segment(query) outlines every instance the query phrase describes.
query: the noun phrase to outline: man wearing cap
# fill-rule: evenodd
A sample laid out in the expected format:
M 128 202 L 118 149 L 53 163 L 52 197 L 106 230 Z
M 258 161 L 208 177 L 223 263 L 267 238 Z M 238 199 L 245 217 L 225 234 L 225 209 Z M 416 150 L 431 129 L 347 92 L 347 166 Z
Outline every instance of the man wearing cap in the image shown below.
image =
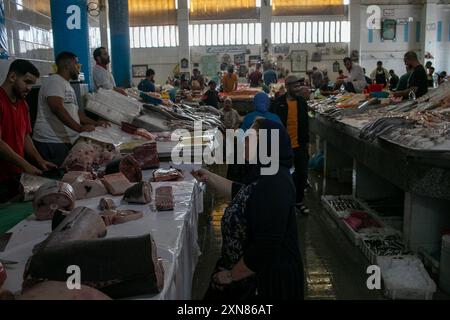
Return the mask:
M 307 185 L 309 154 L 308 156 L 309 133 L 308 107 L 307 103 L 310 93 L 308 88 L 301 86 L 300 79 L 292 75 L 287 77 L 285 81 L 287 92 L 275 100 L 272 106 L 271 111 L 279 116 L 282 122 L 286 128 L 290 137 L 294 155 L 294 164 L 295 168 L 294 179 L 297 191 L 297 208 L 302 214 L 306 215 L 310 212 L 303 202 L 304 192 Z

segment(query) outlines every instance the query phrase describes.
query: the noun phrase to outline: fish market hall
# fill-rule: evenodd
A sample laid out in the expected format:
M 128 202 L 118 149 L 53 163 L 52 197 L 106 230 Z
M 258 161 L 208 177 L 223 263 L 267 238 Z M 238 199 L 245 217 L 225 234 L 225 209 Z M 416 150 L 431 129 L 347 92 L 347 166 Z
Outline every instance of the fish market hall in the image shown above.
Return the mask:
M 248 301 L 275 302 L 281 300 L 438 300 L 450 298 L 450 119 L 449 45 L 450 5 L 448 1 L 362 0 L 229 0 L 54 0 L 30 1 L 0 0 L 0 300 L 108 300 L 113 299 L 174 300 L 238 301 L 244 312 Z M 209 310 L 191 306 L 188 301 L 179 310 Z

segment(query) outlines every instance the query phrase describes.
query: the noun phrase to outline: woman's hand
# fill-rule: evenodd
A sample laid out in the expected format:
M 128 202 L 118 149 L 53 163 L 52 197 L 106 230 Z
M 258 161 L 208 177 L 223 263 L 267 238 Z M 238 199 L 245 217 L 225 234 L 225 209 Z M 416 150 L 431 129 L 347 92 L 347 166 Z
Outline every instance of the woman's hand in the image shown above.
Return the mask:
M 196 180 L 200 182 L 207 183 L 209 182 L 211 177 L 211 173 L 207 170 L 203 169 L 200 169 L 196 171 L 192 171 L 191 173 Z
M 232 181 L 218 175 L 210 172 L 204 169 L 201 169 L 196 171 L 190 172 L 196 180 L 200 182 L 206 183 L 209 187 L 213 188 L 216 192 L 226 198 L 231 198 L 232 185 Z
M 220 286 L 223 286 L 231 284 L 233 281 L 231 272 L 232 271 L 221 268 L 219 269 L 222 270 L 218 272 L 213 275 L 213 279 L 214 283 Z

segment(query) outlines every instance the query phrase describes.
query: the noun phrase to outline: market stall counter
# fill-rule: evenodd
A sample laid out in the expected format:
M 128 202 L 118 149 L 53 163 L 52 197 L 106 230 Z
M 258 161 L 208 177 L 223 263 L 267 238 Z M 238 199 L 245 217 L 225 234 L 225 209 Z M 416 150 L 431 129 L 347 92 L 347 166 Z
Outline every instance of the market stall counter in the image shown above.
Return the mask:
M 310 114 L 310 131 L 315 135 L 324 154 L 323 194 L 333 194 L 328 187 L 329 179 L 344 168 L 348 168 L 347 181 L 352 182 L 354 198 L 374 203 L 394 201 L 400 200 L 403 225 L 403 237 L 409 249 L 417 252 L 424 249 L 431 253 L 439 251 L 443 232 L 450 227 L 450 216 L 448 210 L 450 206 L 450 137 L 447 128 L 450 124 L 448 99 L 449 91 L 447 85 L 417 100 L 403 101 L 393 101 L 389 99 L 372 99 L 354 95 L 333 97 L 322 101 L 311 101 L 310 106 L 313 110 Z
M 162 259 L 164 270 L 164 287 L 159 294 L 133 297 L 127 297 L 131 299 L 153 299 L 157 300 L 180 299 L 190 299 L 191 295 L 192 279 L 196 264 L 200 253 L 197 241 L 197 224 L 198 214 L 203 211 L 203 203 L 202 188 L 189 173 L 191 166 L 184 171 L 185 180 L 175 182 L 151 182 L 153 189 L 163 186 L 172 186 L 174 198 L 174 209 L 170 211 L 157 211 L 154 207 L 155 199 L 148 205 L 133 205 L 123 201 L 121 197 L 112 197 L 115 204 L 121 209 L 131 209 L 143 212 L 143 218 L 122 224 L 108 226 L 106 239 L 124 237 L 130 237 L 151 234 L 156 243 L 158 256 Z M 10 261 L 17 262 L 17 264 L 7 264 L 6 269 L 8 276 L 3 288 L 14 293 L 21 292 L 25 265 L 32 252 L 34 246 L 46 239 L 51 230 L 51 221 L 37 221 L 34 216 L 30 216 L 11 229 L 12 236 L 4 252 L 0 252 L 0 259 Z M 76 207 L 83 206 L 96 210 L 101 197 L 76 201 Z M 152 170 L 146 170 L 143 175 L 144 180 L 149 180 L 152 174 Z M 169 168 L 170 163 L 163 163 L 161 167 Z M 183 169 L 182 165 L 178 168 Z
M 225 93 L 225 92 L 220 93 L 220 97 L 223 99 L 227 98 L 231 98 L 233 103 L 233 108 L 238 111 L 240 115 L 244 116 L 250 112 L 254 111 L 253 101 L 254 97 L 257 93 L 262 92 L 262 88 L 251 88 L 246 84 L 239 84 L 237 90 L 232 92 Z

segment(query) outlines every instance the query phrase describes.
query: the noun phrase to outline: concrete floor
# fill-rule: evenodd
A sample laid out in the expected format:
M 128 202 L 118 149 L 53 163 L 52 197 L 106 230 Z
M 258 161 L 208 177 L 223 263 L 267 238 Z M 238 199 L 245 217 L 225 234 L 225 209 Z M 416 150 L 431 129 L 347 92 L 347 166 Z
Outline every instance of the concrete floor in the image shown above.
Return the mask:
M 304 261 L 306 281 L 307 285 L 305 298 L 312 300 L 318 299 L 337 300 L 343 299 L 354 300 L 383 299 L 383 292 L 379 290 L 369 290 L 365 284 L 369 276 L 366 272 L 367 268 L 370 264 L 358 248 L 349 241 L 323 208 L 320 200 L 321 188 L 321 176 L 311 171 L 310 176 L 311 186 L 305 196 L 305 201 L 310 209 L 309 216 L 298 216 L 297 222 L 298 226 L 300 247 Z M 205 213 L 199 218 L 199 237 L 202 254 L 200 258 L 194 275 L 192 296 L 194 300 L 202 299 L 209 283 L 210 276 L 221 251 L 221 229 L 220 225 L 223 212 L 227 205 L 225 201 L 207 191 L 205 198 Z M 347 184 L 342 184 L 335 182 L 332 186 L 328 185 L 327 188 L 337 189 L 342 194 L 351 194 L 351 186 Z M 208 168 L 212 171 L 222 175 L 226 175 L 226 165 Z M 435 295 L 435 299 L 446 299 L 450 297 L 439 292 Z

